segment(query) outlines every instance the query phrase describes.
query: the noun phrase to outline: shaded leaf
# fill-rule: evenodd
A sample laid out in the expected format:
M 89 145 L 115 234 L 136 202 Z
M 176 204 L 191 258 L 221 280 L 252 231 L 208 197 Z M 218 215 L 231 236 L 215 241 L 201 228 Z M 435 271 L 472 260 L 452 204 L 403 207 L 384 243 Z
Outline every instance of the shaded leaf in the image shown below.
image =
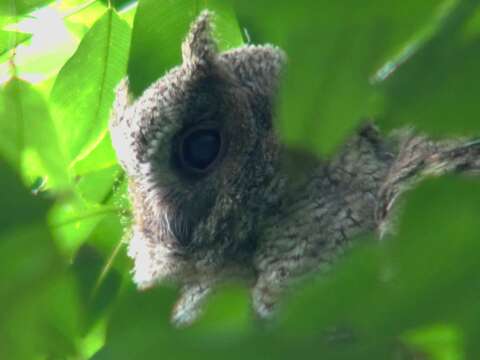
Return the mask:
M 140 0 L 134 21 L 134 26 L 132 34 L 132 42 L 128 66 L 128 72 L 130 83 L 130 89 L 134 95 L 138 96 L 152 83 L 159 78 L 168 70 L 181 63 L 180 46 L 188 31 L 190 25 L 202 9 L 206 8 L 214 11 L 217 17 L 216 26 L 216 35 L 219 41 L 219 49 L 224 50 L 241 45 L 243 41 L 237 24 L 235 15 L 228 1 L 220 0 L 208 0 L 204 1 L 194 0 L 164 1 L 160 3 L 154 0 Z
M 71 287 L 71 282 L 67 275 L 65 265 L 51 239 L 45 223 L 46 203 L 34 197 L 21 187 L 19 178 L 14 176 L 4 162 L 0 161 L 1 198 L 5 207 L 0 213 L 0 222 L 10 226 L 0 226 L 0 305 L 2 309 L 0 316 L 0 357 L 6 359 L 24 359 L 39 356 L 64 356 L 74 353 L 74 339 L 77 328 L 78 310 L 76 306 L 75 289 Z M 12 213 L 19 218 L 11 222 Z
M 84 245 L 78 251 L 73 263 L 73 269 L 79 288 L 81 303 L 85 310 L 86 317 L 83 320 L 84 331 L 87 331 L 101 319 L 104 312 L 116 296 L 120 286 L 121 278 L 119 274 L 113 270 L 109 271 L 105 278 L 99 279 L 106 261 L 92 246 Z
M 63 156 L 59 148 L 58 139 L 44 98 L 26 82 L 13 78 L 0 91 L 0 151 L 11 164 L 24 171 L 25 176 L 32 182 L 37 177 L 46 177 L 49 186 L 58 187 L 65 187 L 68 182 Z M 24 164 L 27 149 L 36 153 L 37 164 Z
M 467 36 L 466 30 L 473 32 L 472 25 L 468 28 L 464 27 L 465 22 L 471 18 L 479 3 L 475 1 L 466 1 L 458 8 L 439 36 L 432 41 L 414 57 L 400 67 L 385 81 L 384 88 L 386 93 L 385 112 L 382 122 L 389 128 L 413 124 L 420 129 L 428 131 L 431 135 L 467 135 L 472 132 L 478 133 L 480 129 L 479 120 L 480 104 L 477 100 L 480 89 L 480 82 L 474 79 L 480 79 L 480 70 L 477 65 L 476 59 L 480 56 L 480 36 Z
M 286 50 L 289 58 L 288 70 L 279 102 L 279 125 L 283 139 L 290 145 L 308 149 L 319 154 L 331 152 L 366 117 L 377 115 L 382 109 L 382 96 L 369 82 L 371 74 L 384 62 L 432 22 L 436 20 L 436 12 L 444 2 L 437 0 L 420 1 L 411 0 L 391 3 L 387 7 L 384 2 L 377 0 L 364 1 L 360 7 L 356 1 L 339 2 L 303 0 L 292 5 L 290 1 L 275 2 L 275 16 L 272 16 L 272 2 L 266 1 L 255 2 L 255 10 L 248 2 L 237 2 L 241 21 L 251 34 L 254 43 L 273 42 Z M 456 7 L 452 6 L 447 10 L 452 11 Z
M 144 358 L 153 354 L 158 354 L 158 350 L 161 349 L 164 355 L 171 354 L 170 350 L 174 345 L 172 342 L 172 329 L 168 322 L 170 311 L 175 294 L 171 289 L 161 288 L 151 289 L 153 290 L 139 293 L 131 284 L 125 290 L 113 314 L 107 335 L 106 346 L 92 359 L 126 359 L 134 357 Z

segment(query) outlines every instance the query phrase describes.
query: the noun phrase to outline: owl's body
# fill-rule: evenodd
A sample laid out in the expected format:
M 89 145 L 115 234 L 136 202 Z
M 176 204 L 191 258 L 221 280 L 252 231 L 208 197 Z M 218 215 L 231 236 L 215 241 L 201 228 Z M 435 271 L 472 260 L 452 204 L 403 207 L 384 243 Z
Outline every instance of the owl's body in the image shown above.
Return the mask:
M 132 103 L 128 100 L 128 81 L 119 86 L 110 128 L 117 155 L 130 180 L 129 188 L 135 215 L 128 252 L 135 262 L 134 279 L 141 289 L 167 279 L 182 284 L 183 294 L 174 311 L 174 321 L 187 324 L 196 317 L 203 299 L 217 283 L 232 279 L 244 280 L 251 287 L 254 308 L 260 316 L 269 316 L 283 291 L 305 275 L 328 267 L 356 235 L 372 232 L 381 233 L 387 225 L 392 206 L 399 194 L 423 174 L 480 167 L 480 146 L 453 141 L 439 144 L 404 130 L 383 139 L 373 125 L 367 124 L 331 159 L 321 160 L 298 154 L 281 145 L 274 128 L 274 103 L 281 70 L 286 58 L 281 50 L 272 46 L 247 46 L 218 55 L 211 33 L 209 13 L 203 12 L 195 22 L 182 46 L 183 63 L 150 86 L 141 97 Z

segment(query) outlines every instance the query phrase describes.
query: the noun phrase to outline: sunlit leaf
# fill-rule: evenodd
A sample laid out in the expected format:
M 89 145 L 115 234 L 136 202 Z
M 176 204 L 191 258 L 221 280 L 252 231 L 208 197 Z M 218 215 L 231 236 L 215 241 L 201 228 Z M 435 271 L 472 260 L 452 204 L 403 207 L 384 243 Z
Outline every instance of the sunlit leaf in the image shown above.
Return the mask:
M 113 192 L 117 189 L 114 188 L 120 184 L 117 183 L 123 179 L 123 173 L 119 166 L 116 164 L 113 166 L 95 171 L 89 172 L 89 173 L 79 177 L 76 186 L 77 193 L 82 196 L 83 199 L 91 203 L 104 204 L 111 198 Z
M 52 100 L 54 104 L 55 118 L 57 128 L 62 137 L 62 144 L 70 161 L 78 160 L 87 155 L 102 139 L 106 130 L 110 110 L 114 97 L 114 88 L 125 73 L 128 51 L 130 30 L 128 26 L 113 10 L 108 10 L 95 24 L 83 39 L 77 51 L 62 69 L 52 91 Z
M 49 224 L 52 229 L 54 237 L 63 254 L 71 259 L 80 247 L 88 238 L 97 226 L 107 214 L 116 213 L 116 209 L 110 205 L 93 205 L 86 202 L 77 196 L 63 203 L 56 204 L 49 214 Z
M 10 50 L 19 44 L 31 38 L 31 35 L 29 34 L 20 33 L 16 32 L 11 32 L 0 30 L 0 56 L 2 55 L 9 50 Z
M 403 336 L 408 346 L 418 349 L 423 353 L 427 354 L 436 360 L 461 360 L 465 359 L 463 348 L 464 344 L 461 331 L 456 327 L 452 325 L 438 325 L 428 328 L 421 328 L 408 332 Z
M 113 252 L 119 240 L 118 232 L 123 232 L 119 222 L 119 215 L 128 210 L 124 177 L 123 173 L 116 164 L 112 167 L 90 172 L 79 177 L 75 185 L 75 194 L 55 204 L 49 215 L 49 221 L 55 238 L 63 253 L 69 258 L 73 258 L 76 252 L 94 233 L 97 227 L 101 226 L 102 221 L 109 216 L 113 216 L 117 223 L 113 228 L 113 233 L 106 233 L 102 243 L 107 244 L 106 254 Z
M 116 156 L 112 146 L 110 134 L 106 133 L 104 137 L 92 151 L 87 156 L 76 162 L 73 167 L 72 172 L 76 175 L 83 175 L 91 172 L 98 171 L 104 169 L 109 168 L 117 164 Z

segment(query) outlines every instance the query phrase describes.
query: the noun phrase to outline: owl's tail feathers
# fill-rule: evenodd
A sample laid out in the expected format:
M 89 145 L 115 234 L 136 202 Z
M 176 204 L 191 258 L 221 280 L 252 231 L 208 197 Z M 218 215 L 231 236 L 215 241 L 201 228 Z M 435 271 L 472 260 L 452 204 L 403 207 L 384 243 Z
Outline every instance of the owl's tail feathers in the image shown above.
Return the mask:
M 396 201 L 402 193 L 410 189 L 421 180 L 430 176 L 438 176 L 448 174 L 480 174 L 480 139 L 469 141 L 456 140 L 435 142 L 422 136 L 414 136 L 410 135 L 404 137 L 400 142 L 399 150 L 379 191 L 379 200 L 375 215 L 380 234 L 383 235 L 386 231 L 386 226 L 390 221 L 389 216 Z
M 480 138 L 472 141 L 461 144 L 434 154 L 427 158 L 425 162 L 425 169 L 423 173 L 426 175 L 441 175 L 447 173 L 468 173 L 473 172 L 475 173 L 480 171 Z

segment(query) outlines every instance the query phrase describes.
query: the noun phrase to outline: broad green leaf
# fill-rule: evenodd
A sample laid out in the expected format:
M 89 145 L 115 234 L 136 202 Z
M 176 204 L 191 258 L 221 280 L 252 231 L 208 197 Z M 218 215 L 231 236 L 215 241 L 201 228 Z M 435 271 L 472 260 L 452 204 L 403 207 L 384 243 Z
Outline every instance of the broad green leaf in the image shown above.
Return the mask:
M 60 71 L 52 92 L 52 101 L 54 106 L 56 126 L 62 139 L 62 144 L 69 161 L 79 160 L 89 154 L 102 139 L 106 131 L 108 119 L 114 96 L 114 88 L 125 73 L 129 44 L 130 30 L 127 24 L 110 8 L 93 26 L 82 40 L 76 52 Z
M 123 172 L 116 165 L 109 168 L 91 172 L 79 177 L 75 185 L 76 192 L 62 201 L 57 202 L 49 214 L 49 222 L 58 245 L 67 258 L 72 259 L 79 248 L 86 243 L 105 218 L 112 216 L 119 221 L 119 216 L 128 209 L 125 196 L 126 190 Z M 115 230 L 113 234 L 104 234 L 108 237 L 102 241 L 108 243 L 112 252 L 118 242 L 118 231 Z
M 25 176 L 30 184 L 37 177 L 44 177 L 49 187 L 65 187 L 68 182 L 65 163 L 59 147 L 58 138 L 53 125 L 47 105 L 42 96 L 28 84 L 20 80 L 14 78 L 0 89 L 0 151 L 11 164 L 19 169 L 23 169 Z M 33 151 L 34 155 L 29 157 Z
M 229 1 L 219 0 L 184 0 L 174 1 L 140 0 L 134 21 L 132 36 L 132 42 L 128 67 L 128 74 L 132 93 L 137 96 L 146 88 L 171 68 L 181 63 L 180 51 L 181 43 L 188 32 L 189 26 L 203 8 L 213 10 L 217 15 L 216 27 L 216 34 L 219 41 L 219 49 L 226 50 L 241 45 L 243 41 L 237 22 Z
M 55 239 L 62 252 L 67 258 L 72 259 L 79 248 L 85 243 L 96 227 L 104 218 L 108 214 L 116 213 L 117 211 L 112 205 L 93 205 L 82 199 L 77 195 L 73 198 L 69 199 L 65 202 L 56 204 L 49 214 L 49 225 L 52 230 Z
M 17 46 L 19 44 L 31 38 L 31 35 L 17 32 L 12 32 L 0 30 L 0 56 L 4 55 L 3 54 Z
M 89 173 L 79 177 L 75 187 L 78 194 L 85 200 L 93 204 L 104 204 L 109 201 L 113 193 L 119 185 L 122 180 L 123 182 L 123 172 L 117 164 L 107 168 L 89 172 Z
M 116 156 L 111 142 L 111 138 L 109 133 L 105 133 L 104 137 L 92 151 L 85 157 L 75 163 L 71 171 L 76 175 L 82 175 L 112 167 L 117 164 Z
M 305 148 L 320 154 L 330 152 L 365 118 L 376 115 L 382 111 L 382 97 L 370 83 L 370 77 L 379 66 L 408 42 L 413 39 L 436 19 L 436 13 L 446 7 L 445 1 L 433 0 L 421 1 L 411 0 L 386 3 L 379 0 L 363 1 L 361 5 L 355 1 L 332 2 L 327 0 L 317 1 L 301 0 L 293 3 L 286 1 L 273 2 L 264 0 L 253 3 L 239 1 L 237 7 L 241 23 L 251 35 L 253 43 L 271 42 L 284 48 L 289 58 L 284 86 L 279 99 L 279 125 L 282 137 L 290 145 Z M 456 7 L 451 4 L 448 11 Z

